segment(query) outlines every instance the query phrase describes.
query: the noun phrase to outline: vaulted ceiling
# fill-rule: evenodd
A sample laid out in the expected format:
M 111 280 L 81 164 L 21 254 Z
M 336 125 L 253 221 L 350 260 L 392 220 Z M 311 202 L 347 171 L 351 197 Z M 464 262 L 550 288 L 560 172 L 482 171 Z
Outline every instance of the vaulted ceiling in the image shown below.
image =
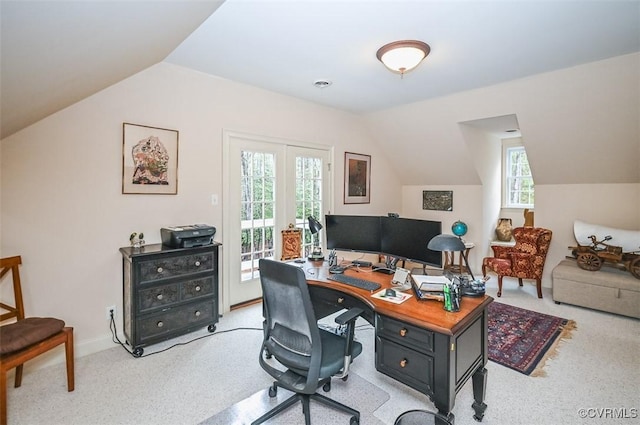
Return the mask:
M 640 51 L 640 1 L 444 1 L 277 1 L 273 0 L 141 1 L 4 1 L 0 2 L 1 28 L 1 139 L 51 114 L 163 60 L 206 73 L 356 113 L 366 113 L 620 55 Z M 385 69 L 376 58 L 376 49 L 389 42 L 402 39 L 418 39 L 431 44 L 431 53 L 420 67 L 401 78 Z M 321 89 L 312 84 L 317 80 L 329 80 L 332 85 Z

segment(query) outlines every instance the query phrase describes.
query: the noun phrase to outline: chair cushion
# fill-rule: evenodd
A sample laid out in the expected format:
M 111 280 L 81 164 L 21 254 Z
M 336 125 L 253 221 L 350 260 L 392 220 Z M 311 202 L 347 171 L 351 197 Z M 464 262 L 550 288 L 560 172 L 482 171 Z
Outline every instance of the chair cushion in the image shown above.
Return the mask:
M 64 321 L 53 318 L 30 317 L 7 325 L 0 326 L 0 355 L 3 355 L 15 352 L 44 340 L 53 335 L 61 331 L 65 325 Z
M 346 342 L 347 342 L 346 337 L 336 335 L 333 333 L 322 330 L 320 332 L 322 343 L 322 356 L 320 374 L 320 380 L 336 374 L 344 367 L 344 357 Z M 354 339 L 352 347 L 352 360 L 362 353 L 362 344 Z

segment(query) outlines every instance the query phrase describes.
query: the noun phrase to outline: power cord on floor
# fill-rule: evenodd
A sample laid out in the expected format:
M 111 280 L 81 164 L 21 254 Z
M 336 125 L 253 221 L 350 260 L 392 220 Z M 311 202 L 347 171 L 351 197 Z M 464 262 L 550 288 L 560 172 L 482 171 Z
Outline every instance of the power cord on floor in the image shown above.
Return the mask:
M 161 353 L 178 346 L 185 345 L 206 338 L 225 333 L 242 330 L 250 330 L 263 331 L 263 328 L 256 328 L 242 327 L 219 331 L 217 333 L 215 330 L 209 334 L 201 336 L 185 342 L 180 342 L 161 350 L 145 354 L 137 354 L 135 350 L 131 350 L 127 348 L 128 342 L 125 345 L 118 337 L 113 312 L 110 312 L 110 323 L 109 327 L 112 334 L 112 342 L 118 344 L 128 353 L 135 358 L 147 357 L 156 354 Z
M 250 330 L 263 331 L 263 328 L 240 327 L 216 332 L 215 330 L 209 334 L 201 336 L 185 342 L 180 342 L 161 350 L 145 354 L 138 354 L 135 349 L 133 351 L 127 348 L 128 342 L 125 344 L 118 338 L 113 311 L 110 311 L 110 322 L 109 327 L 112 334 L 112 342 L 118 344 L 128 353 L 134 358 L 147 357 L 156 354 L 161 353 L 178 346 L 186 345 L 199 340 L 221 334 L 241 330 Z M 366 328 L 373 329 L 373 325 L 368 324 L 357 325 L 354 329 L 362 329 Z

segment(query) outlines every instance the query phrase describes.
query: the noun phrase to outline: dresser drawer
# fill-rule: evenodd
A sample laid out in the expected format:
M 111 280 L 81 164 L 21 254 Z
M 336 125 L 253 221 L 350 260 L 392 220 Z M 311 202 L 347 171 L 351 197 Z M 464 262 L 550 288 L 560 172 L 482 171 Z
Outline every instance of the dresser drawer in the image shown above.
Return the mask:
M 425 394 L 433 394 L 433 358 L 426 354 L 413 350 L 408 349 L 404 346 L 380 337 L 376 337 L 376 369 L 381 372 L 399 381 L 404 383 Z
M 214 252 L 203 252 L 201 253 L 177 256 L 167 256 L 139 262 L 140 272 L 140 279 L 139 283 L 180 276 L 202 272 L 210 272 L 215 270 L 214 256 Z
M 144 344 L 149 340 L 156 340 L 163 335 L 174 336 L 170 334 L 179 334 L 183 330 L 192 327 L 198 327 L 217 322 L 215 316 L 214 299 L 210 300 L 169 309 L 160 313 L 138 318 L 137 325 L 140 338 L 140 343 Z
M 179 286 L 178 282 L 173 284 L 156 286 L 146 289 L 142 289 L 138 291 L 139 312 L 142 313 L 148 310 L 164 307 L 178 302 L 179 298 Z
M 432 353 L 434 348 L 434 333 L 425 329 L 381 315 L 377 316 L 376 330 L 377 336 L 393 340 L 410 348 L 427 353 Z
M 189 300 L 204 296 L 213 295 L 215 294 L 214 278 L 210 276 L 203 278 L 190 280 L 180 283 L 181 291 L 181 300 Z

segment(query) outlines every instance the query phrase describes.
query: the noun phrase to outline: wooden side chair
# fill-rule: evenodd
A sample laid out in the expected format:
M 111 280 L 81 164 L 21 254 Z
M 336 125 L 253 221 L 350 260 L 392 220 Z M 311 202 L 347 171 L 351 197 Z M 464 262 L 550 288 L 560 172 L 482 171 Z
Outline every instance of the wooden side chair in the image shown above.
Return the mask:
M 65 322 L 56 318 L 25 317 L 19 270 L 21 263 L 21 256 L 0 259 L 0 282 L 11 280 L 4 277 L 11 271 L 15 305 L 10 305 L 0 301 L 0 308 L 5 312 L 0 315 L 0 323 L 15 317 L 16 321 L 9 324 L 0 326 L 0 425 L 7 425 L 7 372 L 15 367 L 15 387 L 21 387 L 23 366 L 24 363 L 64 343 L 66 352 L 67 385 L 69 393 L 74 390 L 74 370 L 73 327 L 65 327 Z

